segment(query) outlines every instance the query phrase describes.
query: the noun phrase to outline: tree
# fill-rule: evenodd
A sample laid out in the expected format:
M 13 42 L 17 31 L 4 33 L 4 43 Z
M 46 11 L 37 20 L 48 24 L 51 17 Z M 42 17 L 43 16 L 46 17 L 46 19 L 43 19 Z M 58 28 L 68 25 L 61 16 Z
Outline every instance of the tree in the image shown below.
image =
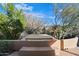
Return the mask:
M 74 31 L 75 31 L 76 28 L 76 31 L 79 26 L 78 22 L 79 24 L 79 19 L 78 21 L 79 17 L 79 13 L 78 9 L 79 11 L 78 7 L 72 4 L 73 5 L 71 5 L 63 10 L 61 16 L 62 14 L 62 20 L 63 24 L 62 22 L 63 26 L 62 28 L 63 32 L 63 39 L 65 35 L 66 37 L 69 33 L 72 34 L 76 34 L 75 33 Z M 69 32 L 74 32 L 72 33 Z M 74 30 L 73 30 L 73 29 L 74 29 Z
M 3 35 L 3 39 L 18 39 L 20 34 L 21 34 L 21 33 L 25 28 L 26 27 L 25 18 L 23 13 L 22 10 L 17 10 L 14 5 L 9 3 L 9 4 L 0 5 L 4 8 L 3 9 L 6 13 L 7 14 L 1 13 L 0 14 L 0 31 Z
M 79 34 L 79 29 L 78 31 L 79 27 L 79 9 L 77 5 L 79 4 L 76 5 L 74 4 L 69 5 L 69 4 L 64 7 L 61 12 L 59 10 L 57 6 L 57 3 L 55 6 L 55 14 L 54 25 L 52 27 L 53 32 L 54 31 L 54 37 L 58 39 L 61 39 L 60 41 L 60 45 L 61 49 L 64 49 L 64 41 L 62 39 L 69 38 L 74 37 Z M 53 29 L 54 29 L 54 30 L 53 30 Z
M 32 15 L 26 15 L 27 25 L 28 25 L 26 29 L 27 33 L 30 34 L 36 34 L 39 33 L 37 34 L 42 33 L 42 29 L 44 25 L 40 18 Z
M 58 39 L 62 39 L 69 35 L 69 34 L 73 34 L 69 32 L 71 31 L 72 32 L 74 31 L 72 30 L 79 27 L 78 21 L 79 22 L 78 18 L 79 20 L 79 10 L 78 12 L 79 8 L 75 5 L 71 4 L 72 5 L 68 5 L 63 8 L 61 12 L 60 13 L 58 6 L 57 8 L 57 4 L 55 4 L 55 10 L 54 8 L 55 12 L 54 10 L 55 18 L 53 24 L 53 25 L 52 29 L 54 33 L 53 36 L 57 38 Z

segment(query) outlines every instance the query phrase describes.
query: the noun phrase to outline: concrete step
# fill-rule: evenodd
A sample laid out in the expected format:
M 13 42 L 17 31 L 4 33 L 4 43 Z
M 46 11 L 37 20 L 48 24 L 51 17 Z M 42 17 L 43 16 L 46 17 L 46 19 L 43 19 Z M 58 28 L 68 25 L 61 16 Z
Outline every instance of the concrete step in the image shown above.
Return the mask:
M 13 43 L 12 43 L 12 48 L 13 48 L 13 50 L 17 50 L 18 51 L 20 48 L 22 48 L 22 47 L 49 47 L 50 45 L 53 44 L 53 42 L 55 42 L 56 40 L 53 40 L 51 41 L 51 40 L 31 40 L 31 41 L 30 40 L 27 41 L 27 40 L 25 40 L 23 41 L 23 40 L 17 40 L 17 41 L 13 41 Z M 52 43 L 51 42 L 52 42 Z M 51 43 L 51 44 L 50 43 Z
M 50 47 L 22 47 L 19 51 L 19 55 L 22 56 L 54 56 L 55 55 L 55 51 Z

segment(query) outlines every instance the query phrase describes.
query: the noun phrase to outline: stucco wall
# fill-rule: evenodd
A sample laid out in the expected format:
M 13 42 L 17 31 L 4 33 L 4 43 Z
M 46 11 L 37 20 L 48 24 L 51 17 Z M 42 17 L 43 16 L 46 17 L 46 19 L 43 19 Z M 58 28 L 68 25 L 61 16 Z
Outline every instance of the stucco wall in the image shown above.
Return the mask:
M 50 46 L 54 49 L 60 49 L 60 40 L 55 40 L 57 41 L 52 41 L 50 42 Z
M 48 47 L 49 46 L 49 42 L 51 41 L 15 41 L 13 44 L 14 49 L 17 50 L 24 46 L 27 47 Z
M 61 47 L 63 49 L 73 48 L 77 47 L 77 45 L 79 42 L 78 41 L 78 37 L 74 37 L 76 38 L 64 39 L 63 38 L 61 42 L 61 40 L 57 40 L 54 42 L 53 40 L 50 44 L 50 45 L 52 48 L 59 49 L 60 51 Z
M 11 45 L 11 49 L 16 50 L 18 50 L 23 47 L 49 47 L 50 45 L 49 46 L 50 40 L 48 41 L 49 40 L 41 41 L 32 41 L 20 40 L 5 40 L 3 41 L 8 41 L 12 43 L 10 43 Z
M 60 42 L 61 44 L 61 40 L 57 40 L 47 41 L 33 41 L 19 40 L 5 40 L 3 41 L 7 41 L 11 42 L 11 48 L 14 50 L 19 50 L 20 48 L 24 46 L 29 47 L 49 47 L 49 46 L 53 48 L 51 49 L 55 49 L 60 50 L 61 46 Z M 73 48 L 77 47 L 78 38 L 76 36 L 75 38 L 67 39 L 65 39 L 63 40 L 64 44 L 64 49 L 69 48 Z
M 66 39 L 62 40 L 64 41 L 64 49 L 70 48 L 74 48 L 77 47 L 78 39 L 78 37 L 74 37 L 76 38 Z
M 50 46 L 53 50 L 54 48 L 55 54 L 56 56 L 60 55 L 60 40 L 54 40 L 56 41 L 52 41 L 50 42 Z

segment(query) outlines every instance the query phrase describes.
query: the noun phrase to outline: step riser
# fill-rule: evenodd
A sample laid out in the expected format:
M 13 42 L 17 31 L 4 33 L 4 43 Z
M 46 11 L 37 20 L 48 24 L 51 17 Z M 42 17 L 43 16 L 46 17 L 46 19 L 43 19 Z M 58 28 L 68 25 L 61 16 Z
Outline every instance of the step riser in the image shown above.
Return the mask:
M 49 47 L 50 46 L 49 42 L 50 44 L 50 41 L 17 41 L 13 42 L 12 46 L 13 44 L 13 50 L 18 50 L 24 46 L 25 47 Z
M 20 51 L 19 54 L 21 56 L 55 56 L 55 52 L 53 51 Z
M 56 50 L 55 50 L 50 47 L 22 47 L 19 51 L 19 55 L 22 56 L 55 56 L 57 51 L 58 52 L 60 51 Z
M 18 45 L 23 46 L 21 45 L 26 46 L 29 47 L 27 46 L 32 47 L 46 47 L 44 46 L 48 47 L 50 42 L 51 41 L 17 41 L 13 43 L 16 47 Z

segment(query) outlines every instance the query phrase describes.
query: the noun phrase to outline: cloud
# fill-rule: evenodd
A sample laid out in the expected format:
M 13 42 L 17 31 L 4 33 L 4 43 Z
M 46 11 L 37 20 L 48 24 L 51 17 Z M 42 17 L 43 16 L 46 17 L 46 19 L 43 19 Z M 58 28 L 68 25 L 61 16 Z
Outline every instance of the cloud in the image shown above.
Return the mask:
M 64 9 L 60 9 L 59 12 L 62 12 L 63 10 Z
M 39 13 L 33 13 L 32 15 L 40 18 L 44 18 L 46 15 Z
M 35 13 L 31 12 L 33 13 L 26 13 L 24 14 L 29 15 L 40 18 L 45 18 L 43 17 L 47 16 L 41 13 Z
M 56 16 L 51 16 L 41 13 L 35 13 L 33 12 L 29 13 L 25 12 L 26 17 L 27 16 L 31 15 L 29 16 L 32 16 L 44 19 L 54 19 L 55 17 Z
M 49 25 L 51 25 L 55 18 L 55 16 L 50 15 L 52 16 L 41 13 L 37 12 L 39 13 L 32 12 L 34 13 L 25 13 L 25 14 L 27 21 L 30 17 L 28 16 L 31 16 L 31 19 L 33 17 L 37 17 L 38 19 L 39 20 L 43 22 L 44 24 L 48 26 Z
M 39 13 L 25 13 L 27 19 L 30 17 L 28 16 L 37 17 L 38 17 L 40 21 L 41 21 L 45 24 L 47 24 L 51 25 L 55 18 L 55 16 L 50 16 L 45 14 Z
M 54 19 L 55 19 L 55 16 L 50 16 L 47 18 Z
M 22 9 L 24 11 L 32 11 L 33 9 L 33 7 L 31 6 L 26 5 L 28 4 L 15 4 L 15 7 L 18 9 Z

